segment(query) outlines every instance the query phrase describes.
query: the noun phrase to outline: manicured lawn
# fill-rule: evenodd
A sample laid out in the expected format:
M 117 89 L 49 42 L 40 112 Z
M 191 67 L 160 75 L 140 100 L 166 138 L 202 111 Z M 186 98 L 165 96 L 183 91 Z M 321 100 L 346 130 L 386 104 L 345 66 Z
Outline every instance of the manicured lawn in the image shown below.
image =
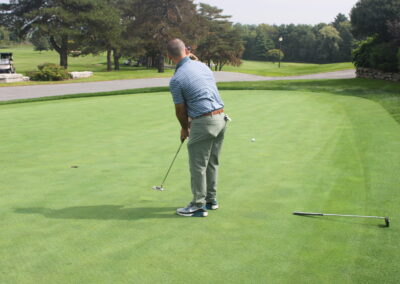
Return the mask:
M 185 205 L 190 199 L 186 152 L 182 151 L 165 186 L 166 192 L 152 192 L 151 186 L 159 184 L 178 146 L 179 128 L 174 116 L 170 95 L 165 92 L 0 105 L 0 165 L 2 169 L 0 193 L 0 283 L 183 283 L 189 281 L 193 283 L 397 283 L 400 257 L 398 220 L 399 216 L 400 126 L 389 112 L 374 100 L 351 95 L 351 89 L 368 92 L 368 82 L 350 80 L 340 89 L 338 84 L 335 89 L 326 82 L 312 90 L 312 81 L 296 89 L 302 82 L 282 83 L 289 90 L 222 90 L 227 112 L 233 119 L 229 127 L 222 156 L 219 193 L 220 209 L 210 213 L 208 218 L 185 218 L 174 215 L 175 208 Z M 391 216 L 391 228 L 380 228 L 380 220 L 299 217 L 291 215 L 294 210 Z M 376 90 L 376 97 L 396 97 L 389 88 L 385 91 Z M 328 90 L 316 91 L 324 86 Z
M 90 78 L 70 81 L 69 82 L 99 81 L 110 80 L 143 78 L 158 77 L 167 77 L 172 75 L 173 71 L 172 69 L 166 69 L 166 73 L 158 73 L 156 69 L 148 69 L 140 67 L 128 67 L 122 66 L 123 60 L 121 60 L 121 70 L 117 72 L 106 72 L 106 58 L 104 54 L 97 56 L 90 55 L 82 57 L 69 57 L 69 71 L 94 71 L 94 76 Z M 59 59 L 58 54 L 54 51 L 44 51 L 40 52 L 34 51 L 32 46 L 28 45 L 22 45 L 0 50 L 3 52 L 9 51 L 14 53 L 15 65 L 18 73 L 22 73 L 24 74 L 28 71 L 37 70 L 37 66 L 46 62 L 59 64 Z M 28 83 L 19 83 L 13 85 L 25 85 Z M 39 82 L 31 82 L 27 84 L 36 84 Z
M 321 64 L 299 63 L 281 62 L 281 68 L 278 67 L 278 63 L 253 61 L 246 61 L 244 60 L 242 65 L 238 67 L 229 66 L 225 66 L 222 71 L 227 71 L 245 73 L 263 76 L 291 76 L 311 74 L 344 70 L 349 69 L 354 69 L 354 65 L 350 62 L 329 64 Z
M 106 72 L 106 56 L 103 54 L 98 56 L 69 57 L 69 71 L 94 71 L 94 76 L 90 78 L 75 80 L 61 82 L 62 83 L 115 80 L 144 78 L 165 77 L 173 76 L 173 68 L 167 68 L 165 73 L 158 73 L 156 69 L 148 69 L 141 67 L 126 67 L 121 64 L 121 70 L 117 72 Z M 282 76 L 301 75 L 326 72 L 355 68 L 351 63 L 317 64 L 291 63 L 283 63 L 280 69 L 277 64 L 267 62 L 244 61 L 240 67 L 225 66 L 222 71 L 227 71 L 252 74 L 264 76 Z M 45 51 L 41 52 L 33 51 L 33 47 L 29 45 L 22 45 L 0 50 L 3 52 L 9 51 L 14 52 L 15 64 L 18 73 L 24 74 L 28 71 L 36 70 L 38 65 L 47 62 L 59 64 L 59 59 L 58 54 L 54 51 Z M 0 84 L 1 86 L 40 84 L 52 84 L 60 82 L 25 82 L 21 83 Z

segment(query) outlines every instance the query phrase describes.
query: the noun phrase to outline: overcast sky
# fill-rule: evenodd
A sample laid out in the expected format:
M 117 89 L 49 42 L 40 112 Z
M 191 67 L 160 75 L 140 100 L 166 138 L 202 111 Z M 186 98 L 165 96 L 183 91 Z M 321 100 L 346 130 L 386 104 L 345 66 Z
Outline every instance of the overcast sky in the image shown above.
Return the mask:
M 199 0 L 194 0 L 195 3 L 203 2 L 213 6 L 216 6 L 224 10 L 224 15 L 232 15 L 232 21 L 247 24 L 258 24 L 262 23 L 273 24 L 316 24 L 322 22 L 328 23 L 333 21 L 335 17 L 338 13 L 349 14 L 351 9 L 358 0 Z M 0 3 L 7 3 L 9 0 L 0 0 Z
M 323 22 L 327 23 L 332 22 L 337 14 L 342 13 L 348 16 L 352 7 L 359 1 L 357 0 L 201 0 L 196 2 L 197 3 L 202 2 L 214 6 L 216 6 L 224 10 L 224 14 L 232 16 L 232 21 L 247 24 L 258 24 L 262 23 L 271 24 L 317 24 Z

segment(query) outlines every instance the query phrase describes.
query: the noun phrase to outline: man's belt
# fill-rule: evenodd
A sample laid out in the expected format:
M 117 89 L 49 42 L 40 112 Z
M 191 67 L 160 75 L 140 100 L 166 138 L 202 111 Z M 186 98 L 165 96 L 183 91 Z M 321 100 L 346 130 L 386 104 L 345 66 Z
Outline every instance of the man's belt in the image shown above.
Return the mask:
M 224 110 L 222 107 L 221 109 L 215 110 L 211 112 L 207 113 L 201 115 L 200 117 L 209 116 L 216 115 L 224 112 Z

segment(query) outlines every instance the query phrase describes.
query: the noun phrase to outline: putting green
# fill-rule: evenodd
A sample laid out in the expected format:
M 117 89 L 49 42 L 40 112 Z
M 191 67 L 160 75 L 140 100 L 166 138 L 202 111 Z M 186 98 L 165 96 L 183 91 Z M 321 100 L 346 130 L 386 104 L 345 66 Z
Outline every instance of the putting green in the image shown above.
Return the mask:
M 220 210 L 210 213 L 208 218 L 185 218 L 174 215 L 175 208 L 183 206 L 191 199 L 188 184 L 187 153 L 182 150 L 165 185 L 165 192 L 152 191 L 151 187 L 160 183 L 179 145 L 179 130 L 169 93 L 160 93 L 64 100 L 0 106 L 0 227 L 0 283 L 217 283 L 397 283 L 400 258 L 398 222 L 400 198 L 400 126 L 380 105 L 365 99 L 321 93 L 286 91 L 222 91 L 227 112 L 232 118 L 223 148 L 219 192 Z M 292 211 L 300 211 L 391 216 L 392 228 L 381 228 L 382 220 L 292 216 Z

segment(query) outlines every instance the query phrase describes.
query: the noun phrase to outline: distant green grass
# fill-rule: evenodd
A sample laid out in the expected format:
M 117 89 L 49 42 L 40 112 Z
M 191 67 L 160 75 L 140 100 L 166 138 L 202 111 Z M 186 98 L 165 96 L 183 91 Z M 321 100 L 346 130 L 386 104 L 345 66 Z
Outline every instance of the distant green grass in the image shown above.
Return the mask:
M 4 84 L 0 84 L 0 86 L 15 86 L 37 84 L 50 84 L 80 82 L 100 81 L 126 79 L 166 77 L 172 76 L 174 70 L 167 68 L 165 73 L 158 73 L 156 69 L 148 69 L 141 67 L 126 67 L 121 64 L 121 71 L 106 72 L 106 56 L 104 54 L 96 56 L 69 57 L 69 71 L 94 71 L 94 76 L 90 78 L 67 81 L 59 82 L 28 82 Z M 320 64 L 288 63 L 282 63 L 282 68 L 279 69 L 277 64 L 273 64 L 269 62 L 244 61 L 240 67 L 224 66 L 223 71 L 235 72 L 253 74 L 263 76 L 282 76 L 301 75 L 325 72 L 355 68 L 351 63 Z M 28 71 L 36 70 L 38 65 L 46 62 L 59 64 L 59 59 L 58 54 L 54 51 L 46 51 L 40 52 L 34 51 L 32 45 L 21 45 L 0 50 L 2 52 L 9 51 L 14 53 L 16 67 L 18 72 L 24 74 Z
M 227 71 L 245 73 L 263 76 L 291 76 L 312 74 L 319 73 L 337 71 L 349 69 L 354 69 L 354 65 L 349 62 L 344 63 L 322 64 L 297 63 L 283 62 L 281 64 L 281 68 L 278 68 L 278 63 L 253 61 L 248 61 L 244 60 L 242 65 L 238 67 L 229 66 L 225 66 L 222 71 Z
M 372 100 L 381 104 L 400 124 L 400 84 L 398 83 L 379 80 L 365 79 L 344 79 L 340 80 L 310 80 L 276 81 L 244 82 L 225 82 L 217 84 L 220 90 L 279 90 L 317 92 L 315 93 L 327 92 L 341 95 L 358 97 Z M 109 96 L 128 94 L 133 94 L 155 92 L 163 92 L 168 91 L 168 87 L 157 87 L 153 88 L 147 88 L 128 90 L 115 91 L 99 93 L 91 93 L 67 95 L 59 96 L 7 101 L 0 102 L 0 105 L 5 104 L 9 104 L 44 101 L 64 99 L 68 99 L 86 97 Z
M 82 57 L 69 57 L 69 71 L 94 71 L 94 76 L 90 78 L 74 80 L 68 82 L 80 82 L 99 81 L 125 79 L 145 78 L 164 77 L 172 76 L 173 70 L 167 68 L 165 73 L 158 73 L 156 69 L 148 69 L 141 67 L 126 67 L 121 64 L 121 71 L 109 72 L 106 69 L 106 57 L 103 53 L 102 55 L 94 56 L 90 55 Z M 44 51 L 40 52 L 34 51 L 32 45 L 22 45 L 6 49 L 2 49 L 1 52 L 9 51 L 14 53 L 15 65 L 18 73 L 22 73 L 24 74 L 28 71 L 37 70 L 37 65 L 44 63 L 59 63 L 59 55 L 54 51 Z M 17 83 L 12 85 L 25 85 L 42 83 L 47 84 L 50 82 L 30 82 L 28 83 Z M 12 86 L 9 84 L 1 84 L 4 86 Z
M 383 91 L 378 90 L 386 84 L 360 80 L 342 80 L 333 82 L 294 82 L 248 85 L 248 88 L 277 88 L 273 90 L 221 90 L 227 111 L 234 120 L 229 126 L 221 159 L 219 198 L 221 207 L 206 218 L 187 218 L 176 216 L 174 210 L 190 201 L 189 179 L 186 150 L 181 152 L 167 181 L 165 192 L 156 192 L 149 189 L 160 182 L 177 148 L 179 129 L 168 92 L 71 99 L 18 104 L 0 105 L 0 163 L 1 171 L 0 202 L 0 283 L 97 283 L 275 283 L 397 283 L 400 258 L 399 238 L 400 168 L 400 126 L 384 108 L 372 100 L 357 97 L 357 92 L 394 99 L 398 85 L 391 84 Z M 304 218 L 291 215 L 294 210 L 373 215 L 389 215 L 392 219 L 392 228 L 380 228 L 381 220 L 333 218 Z M 245 84 L 230 83 L 220 88 L 246 88 Z

